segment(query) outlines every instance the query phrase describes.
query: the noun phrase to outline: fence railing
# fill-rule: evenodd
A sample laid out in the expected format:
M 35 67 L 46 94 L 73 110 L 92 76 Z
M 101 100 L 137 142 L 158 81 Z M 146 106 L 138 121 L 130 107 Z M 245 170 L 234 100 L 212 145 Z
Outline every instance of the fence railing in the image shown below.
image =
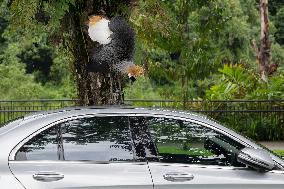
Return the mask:
M 284 100 L 234 100 L 226 101 L 222 100 L 206 101 L 197 100 L 193 101 L 158 100 L 141 100 L 133 99 L 131 100 L 125 100 L 125 104 L 135 106 L 171 108 L 183 110 L 188 110 L 201 113 L 206 114 L 218 121 L 257 140 L 284 140 Z M 76 100 L 65 99 L 63 100 L 52 100 L 44 99 L 42 100 L 4 100 L 0 101 L 0 125 L 8 121 L 32 112 L 47 110 L 51 110 L 76 105 Z
M 76 100 L 67 99 L 61 100 L 56 100 L 58 99 L 53 100 L 47 99 L 42 99 L 40 100 L 0 100 L 0 124 L 2 124 L 15 118 L 23 116 L 29 113 L 40 111 L 52 110 L 66 107 L 73 106 L 76 104 Z

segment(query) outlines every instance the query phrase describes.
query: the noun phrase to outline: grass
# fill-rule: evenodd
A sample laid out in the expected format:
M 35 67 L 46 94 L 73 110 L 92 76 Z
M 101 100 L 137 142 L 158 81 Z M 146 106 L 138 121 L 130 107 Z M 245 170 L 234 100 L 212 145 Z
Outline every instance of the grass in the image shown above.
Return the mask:
M 210 156 L 214 155 L 210 151 L 203 149 L 205 150 L 197 150 L 193 149 L 185 150 L 177 147 L 165 146 L 158 146 L 159 153 L 172 154 L 181 154 L 185 155 L 200 156 Z M 274 150 L 272 151 L 278 155 L 278 156 L 283 157 L 284 157 L 284 150 Z
M 283 157 L 284 157 L 284 150 L 274 150 L 272 151 L 278 155 L 278 156 Z
M 203 149 L 205 150 L 197 150 L 193 149 L 185 150 L 175 147 L 162 146 L 158 146 L 159 153 L 174 154 L 193 155 L 191 156 L 211 156 L 213 155 L 210 151 Z

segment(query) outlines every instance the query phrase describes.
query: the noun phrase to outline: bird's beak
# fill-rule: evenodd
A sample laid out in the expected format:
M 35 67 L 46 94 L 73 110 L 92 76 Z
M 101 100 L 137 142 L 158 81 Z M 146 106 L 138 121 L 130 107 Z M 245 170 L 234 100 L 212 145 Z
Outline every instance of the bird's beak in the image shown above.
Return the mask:
M 129 79 L 130 79 L 132 83 L 136 81 L 136 78 L 133 76 L 129 77 Z
M 129 73 L 128 72 L 128 76 L 130 80 L 132 83 L 136 81 L 136 80 L 135 76 L 134 76 Z

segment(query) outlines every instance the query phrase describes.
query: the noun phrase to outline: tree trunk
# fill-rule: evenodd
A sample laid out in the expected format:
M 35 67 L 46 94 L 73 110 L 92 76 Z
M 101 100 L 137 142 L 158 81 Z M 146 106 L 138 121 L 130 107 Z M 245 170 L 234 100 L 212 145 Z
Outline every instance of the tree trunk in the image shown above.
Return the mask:
M 107 0 L 103 1 L 89 0 L 79 0 L 74 8 L 74 11 L 70 11 L 70 15 L 68 17 L 72 33 L 71 39 L 71 45 L 69 45 L 75 60 L 73 70 L 74 75 L 75 73 L 75 81 L 77 85 L 78 97 L 78 105 L 84 106 L 97 105 L 104 105 L 123 104 L 124 97 L 123 94 L 123 77 L 118 73 L 110 71 L 109 73 L 89 72 L 86 69 L 86 65 L 90 63 L 92 55 L 91 54 L 97 47 L 95 43 L 91 40 L 87 34 L 87 28 L 84 29 L 84 22 L 87 21 L 89 15 L 100 14 L 113 15 L 115 9 L 118 4 L 112 6 L 111 1 Z
M 262 80 L 266 82 L 267 82 L 267 78 L 269 70 L 270 58 L 270 53 L 271 47 L 269 39 L 269 28 L 268 9 L 268 0 L 260 0 L 260 8 L 261 28 L 261 32 L 260 45 L 258 57 L 259 65 L 259 69 L 261 77 Z

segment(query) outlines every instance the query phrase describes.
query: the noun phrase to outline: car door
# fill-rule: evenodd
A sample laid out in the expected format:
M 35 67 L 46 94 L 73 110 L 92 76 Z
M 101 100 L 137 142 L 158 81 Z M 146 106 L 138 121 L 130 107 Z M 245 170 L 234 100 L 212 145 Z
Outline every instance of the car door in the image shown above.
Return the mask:
M 15 156 L 13 160 L 9 162 L 10 169 L 16 177 L 26 189 L 41 189 L 70 188 L 74 189 L 91 188 L 98 189 L 113 188 L 122 189 L 131 188 L 152 189 L 153 185 L 148 168 L 147 163 L 137 156 L 131 135 L 132 135 L 129 125 L 128 117 L 118 116 L 91 117 L 79 118 L 66 121 L 53 125 L 31 138 L 28 138 L 26 142 L 16 149 Z
M 156 117 L 149 118 L 149 116 L 144 123 L 148 125 L 150 136 L 154 144 L 151 148 L 157 149 L 155 154 L 150 153 L 149 166 L 153 180 L 155 189 L 176 189 L 214 188 L 218 189 L 239 188 L 269 188 L 273 184 L 273 188 L 283 188 L 284 184 L 284 171 L 275 172 L 258 172 L 251 169 L 242 164 L 237 162 L 237 152 L 246 146 L 221 133 L 194 120 L 190 121 L 184 119 L 174 118 L 176 119 Z M 152 158 L 157 154 L 157 159 Z M 150 150 L 145 150 L 149 152 Z

